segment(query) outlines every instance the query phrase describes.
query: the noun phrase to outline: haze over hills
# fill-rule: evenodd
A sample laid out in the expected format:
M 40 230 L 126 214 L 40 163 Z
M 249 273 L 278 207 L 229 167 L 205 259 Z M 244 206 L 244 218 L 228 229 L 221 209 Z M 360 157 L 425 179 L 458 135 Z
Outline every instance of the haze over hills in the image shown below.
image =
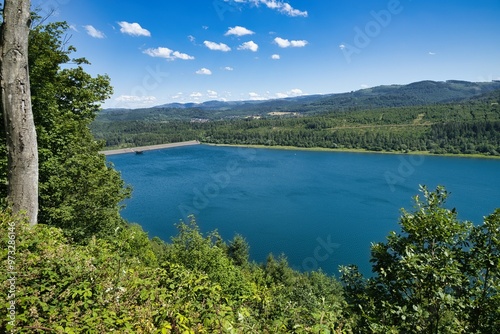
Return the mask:
M 385 85 L 344 93 L 321 95 L 309 95 L 270 100 L 224 101 L 208 101 L 201 103 L 171 103 L 150 108 L 136 109 L 105 109 L 97 118 L 101 121 L 111 120 L 176 119 L 183 120 L 196 119 L 210 120 L 254 116 L 262 116 L 271 113 L 316 113 L 329 112 L 337 110 L 343 111 L 352 110 L 425 105 L 454 102 L 477 97 L 495 90 L 500 90 L 500 81 L 484 82 L 472 82 L 453 80 L 443 82 L 429 81 L 422 81 L 404 85 Z

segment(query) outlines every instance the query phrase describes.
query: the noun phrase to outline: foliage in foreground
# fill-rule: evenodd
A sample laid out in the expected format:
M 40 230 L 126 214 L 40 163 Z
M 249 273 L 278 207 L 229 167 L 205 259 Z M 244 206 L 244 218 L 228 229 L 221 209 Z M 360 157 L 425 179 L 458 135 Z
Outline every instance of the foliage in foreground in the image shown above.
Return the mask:
M 216 232 L 202 234 L 194 220 L 178 224 L 179 232 L 168 244 L 157 238 L 150 240 L 137 224 L 115 230 L 115 239 L 92 238 L 85 246 L 67 240 L 61 229 L 40 224 L 32 228 L 4 211 L 0 212 L 0 243 L 2 266 L 9 269 L 0 271 L 1 290 L 0 333 L 12 329 L 7 321 L 10 290 L 12 283 L 9 266 L 15 266 L 15 328 L 21 333 L 51 331 L 57 333 L 101 333 L 114 331 L 122 333 L 450 333 L 497 333 L 500 326 L 500 208 L 487 217 L 481 226 L 459 221 L 455 211 L 444 208 L 447 192 L 439 186 L 434 193 L 422 188 L 424 199 L 417 197 L 415 209 L 412 213 L 404 211 L 400 220 L 401 233 L 390 233 L 386 242 L 372 245 L 373 277 L 365 280 L 353 266 L 342 267 L 341 282 L 321 272 L 302 273 L 292 270 L 283 256 L 276 258 L 270 254 L 266 263 L 259 265 L 248 261 L 248 245 L 240 235 L 226 244 Z M 16 248 L 12 254 L 12 237 L 14 233 Z
M 446 209 L 443 205 L 448 195 L 445 189 L 439 186 L 435 192 L 430 192 L 423 186 L 424 201 L 416 196 L 415 212 L 404 211 L 400 221 L 401 233 L 392 232 L 388 237 L 386 243 L 374 243 L 371 248 L 374 277 L 366 280 L 360 275 L 355 266 L 341 268 L 347 300 L 353 313 L 361 322 L 360 327 L 367 333 L 408 333 L 412 332 L 433 333 L 500 333 L 500 208 L 487 217 L 482 225 L 476 226 L 469 222 L 458 221 L 455 210 Z
M 15 221 L 16 249 L 15 263 L 16 277 L 16 316 L 15 329 L 21 333 L 50 331 L 58 333 L 104 333 L 114 331 L 122 333 L 306 333 L 349 332 L 349 325 L 343 311 L 346 307 L 340 283 L 322 273 L 300 273 L 292 270 L 283 258 L 276 260 L 272 258 L 263 266 L 246 262 L 238 264 L 241 258 L 233 255 L 247 250 L 234 248 L 242 242 L 234 240 L 229 244 L 224 243 L 216 233 L 202 235 L 194 222 L 179 225 L 179 233 L 169 245 L 157 239 L 149 240 L 139 226 L 133 225 L 117 232 L 114 241 L 95 238 L 85 246 L 69 243 L 60 229 L 40 224 L 33 228 L 3 212 L 0 214 L 2 239 L 0 245 L 3 267 L 7 266 L 8 226 Z M 10 285 L 9 276 L 3 269 L 0 275 L 1 290 L 0 305 L 8 305 L 7 294 Z M 7 307 L 0 309 L 0 333 L 13 328 L 7 324 Z

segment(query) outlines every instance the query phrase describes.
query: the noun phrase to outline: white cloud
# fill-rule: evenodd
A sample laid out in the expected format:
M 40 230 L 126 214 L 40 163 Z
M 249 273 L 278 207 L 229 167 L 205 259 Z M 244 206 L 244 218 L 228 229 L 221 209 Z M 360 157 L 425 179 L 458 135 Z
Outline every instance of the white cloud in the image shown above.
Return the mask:
M 290 16 L 295 17 L 299 16 L 306 17 L 308 16 L 308 12 L 299 10 L 292 7 L 289 3 L 278 0 L 234 0 L 234 2 L 241 3 L 249 3 L 258 6 L 261 4 L 265 5 L 267 8 L 271 9 L 276 10 L 281 13 Z
M 259 47 L 255 42 L 251 41 L 244 43 L 238 47 L 238 50 L 249 50 L 253 52 L 257 52 Z
M 433 56 L 437 54 L 434 52 L 429 52 L 428 55 L 429 55 Z
M 189 34 L 188 39 L 193 43 L 195 43 L 196 39 L 194 36 L 190 35 Z
M 223 70 L 228 71 L 232 71 L 235 69 L 233 67 L 227 66 L 223 68 L 225 69 Z
M 211 50 L 221 51 L 226 52 L 231 51 L 231 48 L 225 44 L 223 43 L 217 43 L 209 41 L 204 41 L 204 45 Z
M 152 96 L 140 96 L 126 95 L 122 95 L 115 99 L 120 102 L 149 102 L 156 101 L 156 97 Z
M 149 107 L 155 105 L 157 102 L 157 98 L 154 96 L 142 96 L 126 95 L 122 95 L 115 99 L 116 103 L 114 107 L 133 108 Z
M 248 94 L 251 100 L 265 100 L 266 98 L 261 96 L 257 93 L 253 92 L 252 92 L 248 93 Z
M 209 98 L 213 99 L 218 98 L 218 93 L 215 91 L 211 90 L 207 90 L 207 94 L 208 98 Z
M 183 60 L 190 60 L 195 59 L 195 58 L 187 54 L 178 52 L 165 47 L 160 47 L 156 48 L 150 48 L 143 51 L 143 53 L 148 55 L 152 57 L 164 58 L 168 60 L 182 59 Z
M 301 11 L 293 8 L 290 4 L 286 3 L 281 3 L 278 5 L 278 9 L 280 12 L 293 17 L 299 16 L 306 17 L 308 16 L 308 12 L 306 11 Z M 272 1 L 266 1 L 266 6 L 267 4 L 268 3 L 275 3 L 275 1 L 274 0 Z
M 287 92 L 290 96 L 298 96 L 303 95 L 303 91 L 300 89 L 297 88 L 293 89 Z
M 361 84 L 361 88 L 364 89 L 370 88 L 369 87 L 369 85 L 365 84 Z
M 279 54 L 274 54 L 270 57 L 274 60 L 279 60 L 281 58 Z
M 276 97 L 281 98 L 285 98 L 289 97 L 300 96 L 304 94 L 302 90 L 297 88 L 293 89 L 290 90 L 285 93 L 275 93 Z
M 123 21 L 117 23 L 121 26 L 120 32 L 133 36 L 143 36 L 150 37 L 151 33 L 147 30 L 141 27 L 140 24 L 136 23 L 131 23 Z
M 190 97 L 199 98 L 203 96 L 203 94 L 199 92 L 194 92 L 190 94 Z
M 282 48 L 295 47 L 304 47 L 309 43 L 305 40 L 293 40 L 289 41 L 288 39 L 284 39 L 279 37 L 275 37 L 274 41 L 278 46 Z
M 274 40 L 274 41 L 279 47 L 284 48 L 288 47 L 292 44 L 288 41 L 290 40 L 279 38 L 281 37 L 276 37 Z
M 234 26 L 236 27 L 229 28 L 229 29 L 225 34 L 225 36 L 234 35 L 239 36 L 250 35 L 254 34 L 254 32 L 244 27 L 238 26 Z
M 159 47 L 157 48 L 150 48 L 143 51 L 143 53 L 144 53 L 152 57 L 156 57 L 169 59 L 172 58 L 172 54 L 173 50 L 170 49 L 165 47 Z
M 206 68 L 202 68 L 194 73 L 197 73 L 195 74 L 204 75 L 210 75 L 212 74 L 211 70 L 210 70 Z
M 102 32 L 98 30 L 91 25 L 86 25 L 84 27 L 88 34 L 89 35 L 94 38 L 102 39 L 105 38 L 105 34 Z
M 346 49 L 346 45 L 342 44 L 340 44 L 339 47 L 341 50 L 345 50 Z

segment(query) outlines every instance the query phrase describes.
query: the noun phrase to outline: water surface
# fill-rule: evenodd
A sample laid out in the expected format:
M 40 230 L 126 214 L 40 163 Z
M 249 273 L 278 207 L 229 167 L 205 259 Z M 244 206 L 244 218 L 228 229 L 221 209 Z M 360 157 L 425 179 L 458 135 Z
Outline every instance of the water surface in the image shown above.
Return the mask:
M 413 209 L 412 197 L 418 194 L 418 184 L 425 184 L 431 189 L 443 184 L 451 194 L 447 207 L 456 207 L 460 218 L 478 223 L 500 205 L 500 160 L 443 157 L 360 153 L 298 151 L 206 146 L 193 146 L 146 152 L 142 155 L 128 154 L 107 157 L 122 174 L 125 181 L 133 186 L 133 197 L 127 201 L 123 215 L 127 220 L 141 224 L 151 237 L 158 236 L 165 240 L 176 234 L 175 224 L 193 213 L 202 231 L 207 232 L 216 229 L 228 241 L 237 233 L 244 236 L 250 245 L 250 255 L 253 260 L 263 262 L 269 253 L 278 254 L 285 253 L 292 267 L 302 270 L 321 269 L 332 274 L 338 274 L 338 266 L 342 264 L 357 264 L 365 275 L 370 273 L 370 243 L 384 241 L 390 230 L 398 230 L 398 220 L 401 208 Z

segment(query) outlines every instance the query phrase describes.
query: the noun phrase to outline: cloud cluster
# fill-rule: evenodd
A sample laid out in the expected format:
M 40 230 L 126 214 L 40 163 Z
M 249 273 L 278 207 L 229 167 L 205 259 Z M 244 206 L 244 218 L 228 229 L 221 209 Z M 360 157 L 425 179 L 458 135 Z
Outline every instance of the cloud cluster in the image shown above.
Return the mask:
M 126 95 L 122 95 L 117 98 L 116 97 L 116 101 L 121 102 L 139 102 L 143 103 L 154 102 L 157 100 L 156 97 L 152 96 L 138 96 Z
M 123 21 L 117 23 L 120 27 L 120 31 L 121 33 L 133 36 L 143 36 L 150 37 L 151 33 L 147 30 L 143 28 L 137 23 L 131 23 Z M 104 33 L 98 30 L 91 25 L 85 25 L 84 28 L 91 37 L 101 39 L 106 37 Z M 77 28 L 72 28 L 75 30 Z
M 301 89 L 295 88 L 284 93 L 282 92 L 274 93 L 274 94 L 268 91 L 264 94 L 262 95 L 255 92 L 250 92 L 248 93 L 248 97 L 250 100 L 259 101 L 273 99 L 279 98 L 278 99 L 301 96 L 305 94 L 304 93 Z
M 309 42 L 305 40 L 292 40 L 284 39 L 280 37 L 276 37 L 273 42 L 282 48 L 294 47 L 298 48 L 301 47 L 305 47 Z M 232 35 L 240 37 L 242 36 L 255 34 L 254 32 L 244 27 L 240 26 L 233 27 L 229 27 L 227 31 L 223 36 L 230 36 Z M 222 43 L 218 43 L 205 40 L 204 44 L 209 50 L 228 52 L 232 50 L 227 44 Z M 236 50 L 249 50 L 253 52 L 257 52 L 259 48 L 259 45 L 253 41 L 247 41 L 238 46 Z M 270 57 L 275 60 L 280 59 L 280 55 L 275 54 Z M 196 39 L 192 36 L 187 36 L 192 42 Z
M 150 48 L 143 51 L 143 53 L 153 57 L 163 58 L 169 60 L 181 59 L 182 60 L 191 60 L 195 59 L 194 57 L 187 54 L 176 51 L 174 51 L 166 47 L 160 47 L 156 48 Z
M 226 2 L 230 1 L 256 7 L 264 7 L 290 17 L 308 17 L 308 12 L 294 8 L 289 4 L 288 0 L 222 0 Z M 203 46 L 213 51 L 228 52 L 234 50 L 255 52 L 259 52 L 259 45 L 253 40 L 241 41 L 234 45 L 206 40 L 202 44 L 198 43 L 193 35 L 190 35 L 186 38 L 195 46 Z M 196 58 L 188 54 L 173 50 L 167 47 L 157 47 L 155 48 L 148 48 L 142 51 L 145 55 L 152 57 L 165 59 L 169 61 L 180 60 L 192 60 Z M 151 32 L 143 27 L 138 22 L 117 21 L 120 33 L 135 37 L 151 37 Z M 140 106 L 156 103 L 156 98 L 147 94 L 143 96 L 138 96 L 132 95 L 122 95 L 115 99 L 118 104 Z M 205 92 L 179 93 L 175 95 L 175 98 L 184 99 L 188 97 L 195 100 L 200 100 L 205 98 L 214 99 L 224 99 L 232 94 L 227 92 L 219 94 L 216 90 L 208 90 Z M 267 92 L 262 95 L 255 92 L 248 93 L 248 97 L 253 100 L 264 100 L 272 98 L 296 96 L 304 94 L 300 89 L 293 89 L 284 93 L 275 93 Z M 243 26 L 236 25 L 228 28 L 223 34 L 226 37 L 232 37 L 233 42 L 241 37 L 255 35 L 255 32 Z M 304 47 L 309 43 L 305 40 L 288 40 L 277 36 L 272 42 L 280 48 L 299 48 Z M 106 35 L 102 32 L 90 25 L 83 26 L 89 36 L 96 38 L 106 38 Z M 200 66 L 199 70 L 192 69 L 192 75 L 210 76 L 214 73 L 208 68 Z M 277 60 L 281 59 L 281 55 L 277 54 L 267 55 L 268 59 Z M 218 70 L 227 72 L 234 71 L 233 67 L 228 66 L 224 67 L 220 67 Z M 203 27 L 206 31 L 209 27 Z
M 207 94 L 208 98 L 214 99 L 218 98 L 218 93 L 216 91 L 212 90 L 207 90 Z
M 248 95 L 250 99 L 250 100 L 257 101 L 266 100 L 269 98 L 259 95 L 261 94 L 259 94 L 255 92 L 249 92 Z
M 276 0 L 234 0 L 234 2 L 239 3 L 248 3 L 256 6 L 263 5 L 270 9 L 275 10 L 285 15 L 293 17 L 307 17 L 309 12 L 299 10 L 294 8 L 287 2 Z
M 305 40 L 293 40 L 289 41 L 288 39 L 284 39 L 279 37 L 275 37 L 274 41 L 278 46 L 282 48 L 295 47 L 304 47 L 309 43 Z
M 115 98 L 115 104 L 113 107 L 136 108 L 149 107 L 157 103 L 157 98 L 154 96 L 146 96 L 126 95 L 122 95 Z

